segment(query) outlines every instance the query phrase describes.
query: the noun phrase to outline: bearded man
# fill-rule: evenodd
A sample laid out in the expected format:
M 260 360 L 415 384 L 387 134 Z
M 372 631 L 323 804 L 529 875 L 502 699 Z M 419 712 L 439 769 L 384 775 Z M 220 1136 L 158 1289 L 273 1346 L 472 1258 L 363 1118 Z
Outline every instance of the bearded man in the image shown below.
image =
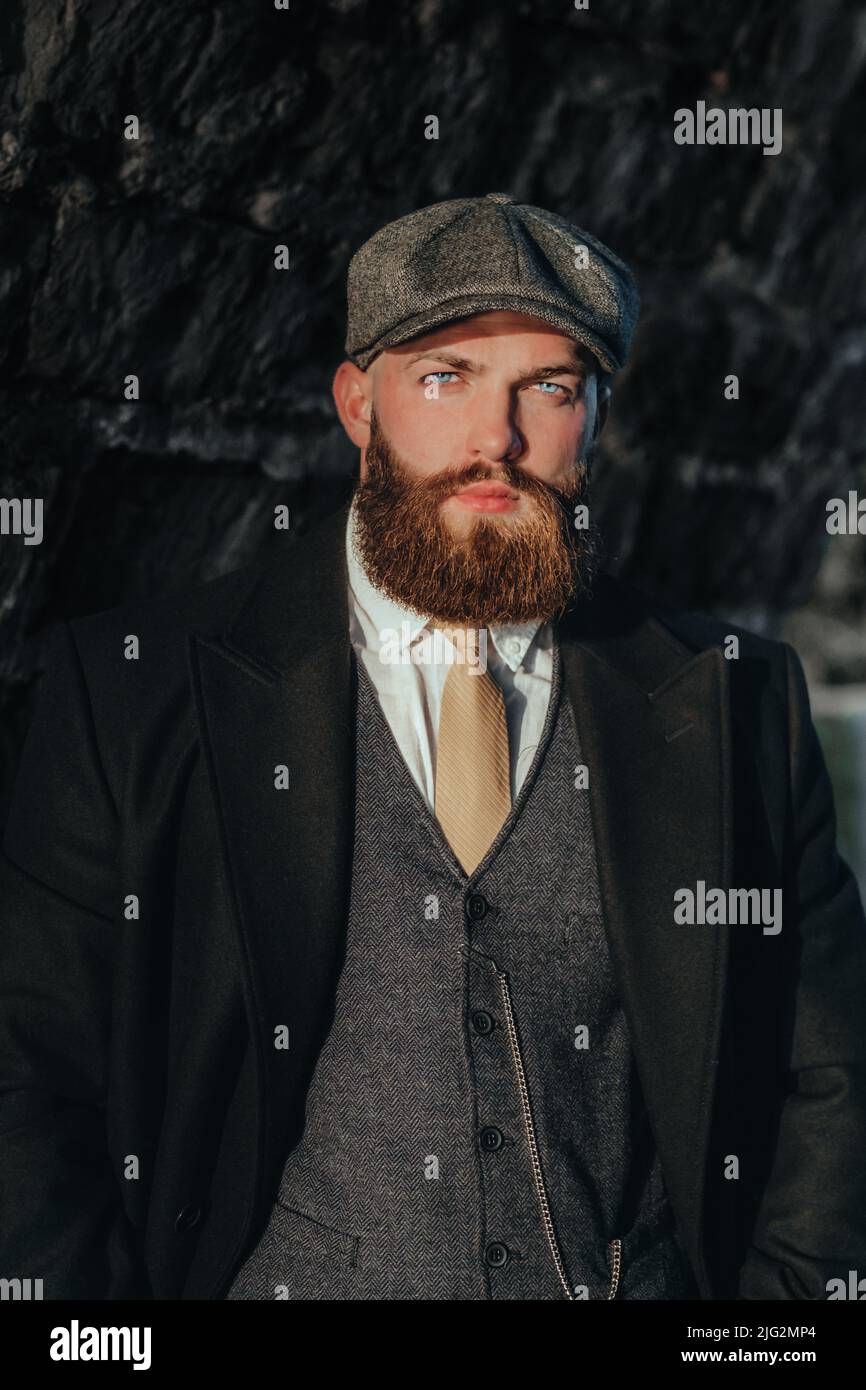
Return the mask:
M 285 556 L 178 595 L 62 624 L 23 757 L 3 849 L 0 947 L 2 1271 L 43 1279 L 45 1298 L 372 1300 L 816 1299 L 866 1260 L 866 927 L 854 880 L 836 851 L 833 800 L 794 650 L 702 616 L 668 613 L 600 570 L 588 491 L 592 459 L 638 316 L 634 275 L 605 245 L 557 215 L 495 193 L 437 203 L 386 225 L 358 250 L 349 268 L 346 355 L 333 380 L 335 408 L 362 461 L 351 503 L 291 544 Z M 781 929 L 711 917 L 682 926 L 675 903 L 694 887 L 781 893 Z

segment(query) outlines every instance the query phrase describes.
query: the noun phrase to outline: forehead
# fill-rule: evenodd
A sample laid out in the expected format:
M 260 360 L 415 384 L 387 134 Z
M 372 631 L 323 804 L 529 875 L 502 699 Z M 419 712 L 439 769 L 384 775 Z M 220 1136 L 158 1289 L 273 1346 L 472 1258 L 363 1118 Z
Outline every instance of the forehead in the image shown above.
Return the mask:
M 589 363 L 590 356 L 583 347 L 554 326 L 532 316 L 508 310 L 501 310 L 476 314 L 447 323 L 395 347 L 387 349 L 380 355 L 385 358 L 392 358 L 399 364 L 425 350 L 474 346 L 479 351 L 488 353 L 498 347 L 542 350 L 549 355 L 552 349 L 564 352 L 568 357 Z

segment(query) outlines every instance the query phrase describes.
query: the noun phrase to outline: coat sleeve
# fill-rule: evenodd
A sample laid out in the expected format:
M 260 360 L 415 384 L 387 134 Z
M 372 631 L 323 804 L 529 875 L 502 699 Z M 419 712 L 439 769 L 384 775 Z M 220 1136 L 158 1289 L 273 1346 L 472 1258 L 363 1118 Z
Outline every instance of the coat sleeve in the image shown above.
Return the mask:
M 0 1275 L 9 1278 L 42 1278 L 44 1299 L 106 1299 L 151 1297 L 144 1265 L 121 1200 L 122 1174 L 113 1170 L 106 1140 L 106 1094 L 110 1033 L 113 922 L 116 918 L 118 815 L 101 763 L 86 683 L 70 625 L 63 623 L 55 633 L 16 780 L 0 861 Z
M 787 663 L 791 814 L 790 859 L 784 887 L 783 922 L 797 933 L 793 975 L 788 983 L 793 1003 L 793 1025 L 784 1078 L 785 1094 L 772 1170 L 758 1213 L 753 1242 L 739 1273 L 738 1297 L 752 1299 L 827 1299 L 829 1279 L 848 1280 L 849 1271 L 866 1272 L 866 924 L 856 882 L 836 848 L 836 821 L 830 782 L 812 721 L 803 669 L 794 649 L 783 643 Z

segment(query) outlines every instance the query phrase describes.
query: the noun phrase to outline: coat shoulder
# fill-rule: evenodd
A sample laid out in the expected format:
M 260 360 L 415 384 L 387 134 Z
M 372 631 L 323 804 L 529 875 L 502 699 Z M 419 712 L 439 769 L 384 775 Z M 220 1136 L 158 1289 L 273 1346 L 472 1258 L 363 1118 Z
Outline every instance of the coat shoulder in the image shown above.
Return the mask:
M 97 740 L 112 785 L 117 788 L 125 783 L 134 748 L 149 746 L 149 730 L 160 729 L 160 746 L 179 759 L 181 745 L 190 744 L 195 734 L 191 720 L 190 646 L 194 636 L 217 639 L 227 630 L 259 576 L 262 566 L 254 564 L 162 596 L 128 601 L 105 610 L 69 620 L 68 627 L 80 666 Z M 179 730 L 180 744 L 168 731 Z
M 84 616 L 70 619 L 69 626 L 85 665 L 97 670 L 103 661 L 131 636 L 138 637 L 140 645 L 146 640 L 151 652 L 159 651 L 166 654 L 176 647 L 179 653 L 185 646 L 187 637 L 193 632 L 218 637 L 231 623 L 262 571 L 262 565 L 250 564 L 219 577 L 193 585 L 165 595 L 133 600 Z
M 785 672 L 788 652 L 794 650 L 784 641 L 757 633 L 736 622 L 700 611 L 667 605 L 656 600 L 636 584 L 606 575 L 606 581 L 619 602 L 641 610 L 648 621 L 661 630 L 660 635 L 677 642 L 688 652 L 696 655 L 713 648 L 724 650 L 729 638 L 738 638 L 738 658 L 767 663 L 776 671 Z

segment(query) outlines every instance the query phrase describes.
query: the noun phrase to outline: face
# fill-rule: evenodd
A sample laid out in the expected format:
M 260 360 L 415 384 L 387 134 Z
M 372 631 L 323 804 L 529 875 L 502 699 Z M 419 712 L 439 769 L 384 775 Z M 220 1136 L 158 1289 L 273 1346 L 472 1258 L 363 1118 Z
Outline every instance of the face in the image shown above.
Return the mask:
M 378 355 L 366 373 L 345 361 L 334 379 L 334 396 L 344 427 L 363 452 L 356 494 L 359 549 L 370 579 L 394 599 L 421 614 L 444 621 L 480 625 L 547 619 L 588 588 L 594 566 L 594 531 L 575 523 L 588 499 L 589 462 L 607 406 L 598 407 L 594 361 L 569 338 L 539 320 L 504 310 L 463 319 Z

